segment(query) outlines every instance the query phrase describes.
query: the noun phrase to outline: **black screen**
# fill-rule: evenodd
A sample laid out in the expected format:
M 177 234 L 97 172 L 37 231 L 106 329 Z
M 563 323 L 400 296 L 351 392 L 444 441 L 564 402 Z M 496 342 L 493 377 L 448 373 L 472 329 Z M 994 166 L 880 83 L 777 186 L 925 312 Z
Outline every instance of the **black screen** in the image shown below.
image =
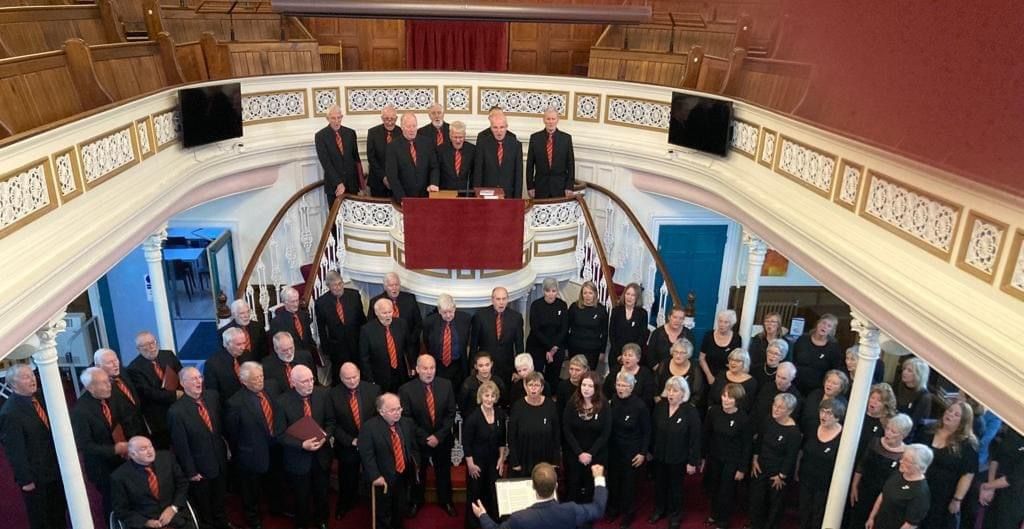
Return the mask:
M 669 129 L 669 143 L 723 156 L 727 155 L 730 138 L 732 115 L 732 102 L 674 92 L 671 107 L 671 117 Z
M 242 121 L 240 83 L 228 83 L 228 84 L 182 89 L 178 91 L 179 107 L 181 118 L 184 148 L 208 144 L 218 141 L 242 136 Z

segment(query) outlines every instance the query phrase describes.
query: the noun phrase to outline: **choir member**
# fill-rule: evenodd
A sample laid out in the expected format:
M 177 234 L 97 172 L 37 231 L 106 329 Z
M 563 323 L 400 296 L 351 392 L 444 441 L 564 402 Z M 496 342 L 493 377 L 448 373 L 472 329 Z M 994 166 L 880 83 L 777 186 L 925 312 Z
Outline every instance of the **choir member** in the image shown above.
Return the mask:
M 828 493 L 839 447 L 842 424 L 846 410 L 845 401 L 829 397 L 817 404 L 818 421 L 815 430 L 805 433 L 803 449 L 798 466 L 800 518 L 800 529 L 817 529 L 822 527 Z
M 656 384 L 654 375 L 650 369 L 641 363 L 641 348 L 639 344 L 630 342 L 623 345 L 617 361 L 611 364 L 621 366 L 611 369 L 605 380 L 604 389 L 605 395 L 613 395 L 616 376 L 620 371 L 635 376 L 636 385 L 632 392 L 649 408 L 653 407 Z
M 591 281 L 583 282 L 577 302 L 570 306 L 568 316 L 568 325 L 567 346 L 571 354 L 583 354 L 587 359 L 592 369 L 598 369 L 599 361 L 603 359 L 608 339 L 608 313 L 604 305 L 599 302 L 598 297 L 597 286 Z
M 560 423 L 555 404 L 543 394 L 544 383 L 542 375 L 534 371 L 526 377 L 526 397 L 512 404 L 508 426 L 509 461 L 513 476 L 522 477 L 529 476 L 532 469 L 538 463 L 545 462 L 556 466 L 559 462 L 559 451 L 561 434 Z
M 112 387 L 111 400 L 118 402 L 131 416 L 131 421 L 141 427 L 140 435 L 150 435 L 151 431 L 142 414 L 142 400 L 133 383 L 127 376 L 127 370 L 122 374 L 120 358 L 113 349 L 100 348 L 93 355 L 94 365 L 107 373 Z
M 392 318 L 404 321 L 405 335 L 403 340 L 405 353 L 411 359 L 410 364 L 420 353 L 420 343 L 423 322 L 418 302 L 414 294 L 402 290 L 400 277 L 394 272 L 388 272 L 384 277 L 382 284 L 384 290 L 379 294 L 371 298 L 368 307 L 368 320 L 373 318 L 369 316 L 376 316 L 376 303 L 383 298 L 391 302 L 392 308 Z
M 291 377 L 292 370 L 299 365 L 306 366 L 311 372 L 315 372 L 315 367 L 310 353 L 304 350 L 296 349 L 294 340 L 288 332 L 279 331 L 273 335 L 272 339 L 274 354 L 266 356 L 261 362 L 266 380 L 271 382 L 270 387 L 279 393 L 272 393 L 273 397 L 292 388 Z
M 662 395 L 663 399 L 654 407 L 652 420 L 653 428 L 651 455 L 654 462 L 655 484 L 655 508 L 648 521 L 651 525 L 667 515 L 670 529 L 678 529 L 683 513 L 683 492 L 682 487 L 685 476 L 695 474 L 701 458 L 701 428 L 699 415 L 695 407 L 689 403 L 690 389 L 684 377 L 674 376 L 666 382 Z
M 142 415 L 150 428 L 152 444 L 159 449 L 167 449 L 170 445 L 169 429 L 166 422 L 168 408 L 183 394 L 178 387 L 165 387 L 164 379 L 167 369 L 178 373 L 183 367 L 173 351 L 159 350 L 156 337 L 150 332 L 142 331 L 136 335 L 135 342 L 139 355 L 127 366 L 126 375 L 130 379 L 140 398 Z
M 241 365 L 254 358 L 250 356 L 248 336 L 242 328 L 232 327 L 222 332 L 222 342 L 223 348 L 211 354 L 203 366 L 203 373 L 207 389 L 216 391 L 224 405 L 242 386 L 239 375 Z
M 568 330 L 568 306 L 559 296 L 558 282 L 552 278 L 545 278 L 542 284 L 543 296 L 531 303 L 529 313 L 530 332 L 526 340 L 526 349 L 533 357 L 535 366 L 544 373 L 548 388 L 555 388 L 560 378 L 562 364 L 566 357 L 565 350 L 565 343 Z
M 582 376 L 591 369 L 585 356 L 581 354 L 573 356 L 569 361 L 567 370 L 568 374 L 568 379 L 560 379 L 556 390 L 557 410 L 560 418 L 566 406 L 572 396 L 576 391 Z
M 469 377 L 464 381 L 461 387 L 459 401 L 459 409 L 463 417 L 468 417 L 478 405 L 477 398 L 477 392 L 480 386 L 487 382 L 494 382 L 498 388 L 499 398 L 507 394 L 505 383 L 493 376 L 493 361 L 489 353 L 482 351 L 476 354 L 473 365 L 473 370 Z
M 510 388 L 510 395 L 509 402 L 513 403 L 523 398 L 527 394 L 526 383 L 526 378 L 530 373 L 535 372 L 533 360 L 532 356 L 528 353 L 521 353 L 515 357 L 514 364 L 515 371 L 512 376 Z M 545 384 L 544 395 L 550 395 L 550 392 Z
M 192 526 L 187 509 L 186 499 L 190 481 L 169 453 L 156 451 L 149 439 L 142 436 L 134 436 L 127 443 L 127 460 L 111 476 L 113 494 L 114 518 L 121 521 L 130 529 L 158 527 L 163 528 L 183 528 Z
M 763 431 L 768 422 L 772 421 L 772 410 L 775 397 L 780 394 L 785 393 L 790 394 L 796 399 L 796 403 L 793 414 L 798 415 L 801 408 L 803 399 L 794 383 L 797 373 L 796 367 L 790 362 L 781 362 L 776 372 L 773 382 L 758 389 L 758 393 L 752 409 L 751 416 L 754 423 L 755 437 Z
M 336 423 L 333 446 L 335 455 L 338 460 L 338 496 L 334 519 L 340 519 L 357 504 L 362 482 L 360 478 L 361 470 L 358 448 L 358 438 L 363 424 L 376 414 L 375 400 L 380 394 L 380 388 L 371 382 L 363 381 L 358 367 L 353 362 L 346 362 L 340 366 L 339 373 L 340 384 L 330 389 L 329 397 Z
M 747 350 L 751 357 L 751 364 L 750 373 L 757 380 L 758 388 L 761 388 L 773 382 L 779 365 L 783 362 L 788 355 L 789 347 L 789 343 L 782 339 L 775 339 L 767 345 L 762 353 L 765 356 L 760 365 L 755 364 L 753 360 L 753 352 Z
M 273 336 L 280 332 L 287 332 L 292 336 L 296 349 L 305 351 L 310 354 L 317 366 L 325 366 L 325 359 L 321 354 L 315 341 L 312 330 L 312 319 L 308 311 L 300 308 L 300 295 L 297 289 L 290 287 L 285 287 L 282 292 L 282 306 L 278 308 L 270 324 L 270 335 Z
M 357 443 L 364 472 L 372 488 L 370 493 L 376 496 L 376 529 L 402 529 L 402 518 L 406 515 L 410 484 L 415 480 L 416 470 L 421 461 L 415 436 L 415 426 L 411 419 L 402 415 L 402 406 L 399 397 L 392 393 L 383 393 L 376 401 L 377 415 L 369 419 L 362 429 Z
M 799 428 L 792 416 L 797 404 L 796 398 L 788 393 L 781 393 L 774 398 L 771 414 L 772 420 L 766 422 L 763 430 L 755 443 L 751 469 L 751 481 L 749 490 L 751 529 L 776 529 L 782 514 L 787 482 L 793 473 L 802 438 Z
M 706 453 L 705 479 L 711 499 L 711 509 L 706 524 L 717 529 L 728 528 L 736 496 L 736 488 L 745 478 L 750 465 L 753 447 L 753 433 L 752 422 L 747 412 L 738 405 L 745 397 L 745 391 L 742 385 L 735 383 L 727 383 L 719 394 L 720 406 L 709 408 L 706 422 L 704 426 Z
M 984 529 L 1017 529 L 1024 521 L 1024 504 L 1021 500 L 1024 495 L 1024 436 L 1008 426 L 1001 442 L 993 452 L 986 482 L 980 485 L 979 500 L 982 505 L 988 506 L 984 519 Z
M 389 104 L 384 106 L 381 112 L 381 124 L 368 129 L 366 140 L 369 171 L 367 183 L 371 197 L 384 198 L 391 196 L 390 184 L 386 178 L 386 153 L 389 145 L 400 136 L 400 130 L 395 130 L 398 117 L 396 109 L 393 105 Z
M 663 362 L 670 359 L 670 348 L 681 338 L 686 339 L 692 346 L 694 339 L 691 330 L 685 327 L 686 311 L 681 307 L 673 307 L 666 318 L 666 323 L 653 331 L 649 338 L 647 348 L 647 364 L 649 368 L 654 369 Z
M 636 283 L 630 283 L 624 289 L 618 303 L 612 310 L 609 319 L 609 332 L 610 350 L 613 354 L 621 351 L 624 345 L 628 343 L 640 344 L 643 353 L 646 348 L 650 333 L 648 325 L 648 312 L 640 305 L 641 297 L 641 287 Z
M 569 500 L 581 504 L 591 502 L 593 494 L 593 480 L 589 467 L 594 464 L 606 465 L 607 459 L 607 447 L 611 429 L 611 420 L 606 408 L 607 404 L 601 390 L 600 377 L 591 370 L 583 376 L 577 389 L 566 406 L 562 420 L 562 424 L 565 443 L 565 461 L 567 480 L 567 494 Z
M 890 475 L 896 472 L 906 446 L 904 442 L 914 427 L 910 417 L 904 414 L 898 414 L 886 423 L 883 436 L 871 442 L 859 459 L 855 468 L 849 495 L 849 501 L 852 508 L 848 513 L 850 528 L 863 527 L 871 512 L 877 498 Z
M 819 404 L 826 399 L 846 400 L 846 395 L 849 388 L 850 381 L 843 371 L 833 369 L 828 371 L 825 376 L 822 387 L 814 390 L 811 394 L 807 396 L 803 411 L 800 415 L 800 426 L 805 437 L 811 437 L 818 427 Z
M 940 529 L 955 528 L 959 526 L 962 505 L 978 468 L 977 441 L 972 430 L 974 416 L 972 408 L 964 401 L 956 401 L 948 407 L 937 424 L 922 437 L 922 443 L 933 451 L 934 460 L 927 470 L 926 476 L 930 491 L 931 505 L 926 518 L 922 524 L 925 529 Z
M 257 361 L 247 361 L 240 366 L 239 375 L 243 388 L 234 394 L 228 401 L 225 419 L 225 429 L 233 457 L 234 470 L 241 499 L 243 515 L 248 528 L 261 528 L 261 500 L 269 500 L 271 512 L 281 512 L 282 496 L 278 489 L 283 478 L 277 436 L 282 430 L 282 423 L 278 422 L 281 411 L 267 391 L 262 367 Z
M 759 333 L 751 338 L 748 348 L 748 351 L 751 357 L 751 371 L 756 372 L 767 360 L 767 349 L 770 344 L 777 340 L 781 340 L 786 343 L 786 347 L 784 351 L 784 357 L 778 361 L 788 361 L 789 342 L 785 340 L 788 329 L 782 326 L 782 315 L 777 312 L 771 311 L 765 313 L 763 317 L 762 324 L 763 330 Z
M 884 382 L 873 385 L 870 390 L 866 411 L 858 444 L 857 458 L 858 460 L 873 439 L 881 438 L 884 434 L 885 427 L 889 420 L 898 413 L 895 396 L 890 385 Z
M 897 410 L 901 413 L 907 414 L 914 423 L 914 432 L 921 428 L 923 421 L 931 417 L 932 397 L 927 387 L 930 371 L 928 364 L 919 358 L 914 357 L 904 361 L 900 371 L 900 381 L 895 385 L 894 390 L 897 401 Z
M 615 390 L 609 401 L 609 412 L 611 416 L 612 428 L 609 444 L 609 503 L 607 509 L 607 518 L 613 520 L 621 513 L 620 528 L 625 529 L 631 527 L 637 510 L 635 500 L 638 481 L 643 472 L 647 449 L 650 445 L 651 429 L 649 409 L 640 398 L 632 394 L 636 384 L 635 376 L 621 370 L 615 377 Z
M 813 330 L 797 339 L 792 349 L 791 361 L 795 364 L 798 370 L 797 386 L 803 395 L 808 395 L 815 389 L 820 387 L 824 379 L 824 374 L 831 369 L 841 369 L 845 367 L 844 356 L 833 335 L 839 319 L 831 314 L 824 314 L 817 321 Z
M 524 352 L 523 319 L 520 313 L 508 306 L 509 302 L 508 290 L 503 287 L 497 287 L 492 290 L 491 297 L 492 304 L 475 312 L 471 322 L 471 352 L 486 351 L 491 354 L 494 365 L 493 370 L 495 377 L 505 382 L 510 381 L 513 370 L 513 362 L 515 355 Z
M 375 383 L 385 391 L 397 390 L 409 377 L 411 364 L 405 342 L 407 335 L 407 324 L 403 319 L 394 317 L 394 304 L 386 299 L 378 299 L 373 306 L 375 318 L 370 319 L 361 329 L 359 342 L 361 371 L 368 380 Z
M 845 370 L 852 382 L 855 376 L 859 353 L 859 346 L 855 345 L 846 349 L 845 356 Z M 872 384 L 882 383 L 884 376 L 885 366 L 883 358 L 879 357 L 875 362 L 875 368 L 872 377 Z
M 466 313 L 457 309 L 454 299 L 449 294 L 440 294 L 437 303 L 437 311 L 427 316 L 423 324 L 423 340 L 427 353 L 433 356 L 437 365 L 437 375 L 451 382 L 456 395 L 458 395 L 467 371 L 471 317 Z
M 269 353 L 270 349 L 263 324 L 252 318 L 252 312 L 248 303 L 242 299 L 237 299 L 231 303 L 230 308 L 232 317 L 230 321 L 218 330 L 223 339 L 224 332 L 231 328 L 239 328 L 246 336 L 246 340 L 250 347 L 251 354 L 254 360 L 260 360 Z
M 360 158 L 356 132 L 350 128 L 342 126 L 344 115 L 340 105 L 332 104 L 327 110 L 326 117 L 328 124 L 317 132 L 314 137 L 315 150 L 324 175 L 324 188 L 328 207 L 332 206 L 337 196 L 345 193 L 356 195 L 361 192 L 362 163 Z
M 933 460 L 933 451 L 923 444 L 913 444 L 906 447 L 899 461 L 899 472 L 891 475 L 886 482 L 882 491 L 875 502 L 869 517 L 865 524 L 866 529 L 909 529 L 918 527 L 930 509 L 930 499 L 929 484 L 924 476 Z
M 539 199 L 572 197 L 575 181 L 575 165 L 574 150 L 571 135 L 557 128 L 559 120 L 559 110 L 553 107 L 548 107 L 543 114 L 544 129 L 532 134 L 529 138 L 526 169 L 526 180 L 529 197 Z
M 737 404 L 740 408 L 749 413 L 754 403 L 754 397 L 757 392 L 757 380 L 748 373 L 750 360 L 746 351 L 738 347 L 727 354 L 727 368 L 719 373 L 709 391 L 708 400 L 709 407 L 719 405 L 722 392 L 726 385 L 732 383 L 741 385 L 744 389 L 744 396 Z
M 495 481 L 502 476 L 503 469 L 508 451 L 506 439 L 507 417 L 506 413 L 496 405 L 502 393 L 494 381 L 484 381 L 478 387 L 475 398 L 478 406 L 471 411 L 462 427 L 462 438 L 468 475 L 466 520 L 465 525 L 467 529 L 479 527 L 479 521 L 468 506 L 480 500 L 489 512 L 497 512 L 497 500 L 495 488 Z
M 674 343 L 669 350 L 668 356 L 658 364 L 655 373 L 655 388 L 663 388 L 668 379 L 677 376 L 683 377 L 691 389 L 691 396 L 690 403 L 699 409 L 703 409 L 705 385 L 703 372 L 697 364 L 692 362 L 693 348 L 692 342 L 685 338 L 681 338 Z M 658 402 L 663 398 L 657 393 L 654 398 L 654 402 Z M 654 353 L 653 348 L 649 348 L 649 353 Z
M 315 300 L 314 306 L 318 333 L 321 347 L 331 361 L 332 385 L 338 385 L 340 366 L 346 362 L 358 362 L 358 341 L 360 330 L 366 320 L 363 310 L 363 303 L 359 291 L 353 288 L 346 288 L 343 277 L 336 270 L 329 270 L 325 277 L 325 282 L 329 290 Z
M 699 352 L 699 364 L 709 385 L 713 385 L 718 377 L 727 367 L 728 356 L 731 351 L 742 346 L 741 336 L 733 330 L 737 320 L 736 312 L 732 310 L 723 310 L 717 314 L 715 328 L 706 332 L 703 337 Z

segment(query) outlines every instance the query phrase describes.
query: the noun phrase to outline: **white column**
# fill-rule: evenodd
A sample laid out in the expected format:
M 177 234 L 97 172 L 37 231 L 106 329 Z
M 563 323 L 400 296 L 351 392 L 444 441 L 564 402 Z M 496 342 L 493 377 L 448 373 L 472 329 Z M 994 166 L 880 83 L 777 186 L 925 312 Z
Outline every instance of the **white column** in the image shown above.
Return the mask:
M 32 355 L 39 374 L 50 423 L 72 525 L 73 529 L 92 529 L 94 525 L 72 428 L 61 375 L 58 365 L 58 356 L 56 336 L 66 329 L 63 311 L 37 332 L 40 344 L 38 351 Z
M 752 330 L 756 309 L 761 271 L 767 251 L 767 246 L 764 241 L 751 232 L 744 230 L 743 235 L 743 244 L 747 247 L 748 263 L 746 282 L 739 329 L 742 339 L 742 347 L 747 350 L 752 336 Z
M 840 527 L 848 495 L 849 486 L 852 476 L 859 441 L 876 364 L 880 354 L 880 330 L 860 313 L 852 311 L 851 329 L 859 335 L 858 348 L 858 359 L 849 402 L 827 502 L 823 525 L 827 529 L 836 529 Z
M 153 305 L 157 326 L 157 336 L 160 349 L 176 351 L 173 335 L 173 325 L 171 317 L 163 265 L 162 246 L 167 237 L 166 228 L 162 228 L 146 238 L 143 244 L 144 254 L 148 267 L 153 299 Z

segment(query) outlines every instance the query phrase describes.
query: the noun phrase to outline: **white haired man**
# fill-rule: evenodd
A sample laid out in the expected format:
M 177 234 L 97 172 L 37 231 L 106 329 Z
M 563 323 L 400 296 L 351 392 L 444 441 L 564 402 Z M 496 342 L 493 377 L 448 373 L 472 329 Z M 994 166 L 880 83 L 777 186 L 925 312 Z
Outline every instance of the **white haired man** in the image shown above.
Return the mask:
M 386 173 L 385 169 L 387 148 L 393 141 L 399 137 L 400 131 L 395 129 L 398 117 L 395 107 L 387 104 L 381 111 L 381 124 L 369 129 L 367 133 L 367 155 L 369 166 L 368 187 L 372 196 L 384 198 L 391 196 L 391 191 L 384 178 Z
M 324 190 L 329 204 L 333 204 L 336 197 L 346 193 L 359 194 L 362 171 L 361 161 L 358 148 L 356 132 L 350 128 L 342 126 L 343 113 L 340 105 L 334 104 L 328 108 L 326 116 L 328 124 L 315 134 L 315 147 L 320 164 L 324 172 Z
M 406 352 L 411 360 L 417 357 L 420 351 L 420 344 L 423 319 L 416 296 L 411 293 L 402 291 L 401 278 L 394 272 L 390 272 L 385 275 L 383 282 L 383 291 L 372 298 L 369 303 L 368 319 L 372 319 L 376 302 L 382 298 L 391 301 L 393 312 L 392 316 L 405 322 L 406 331 L 405 342 Z
M 278 309 L 270 323 L 270 337 L 282 331 L 291 334 L 297 349 L 305 350 L 311 355 L 316 365 L 321 366 L 325 365 L 313 336 L 311 327 L 312 319 L 308 311 L 301 308 L 299 291 L 292 287 L 286 287 L 282 293 L 282 300 L 283 306 Z
M 470 191 L 476 150 L 476 146 L 466 140 L 466 125 L 460 121 L 456 121 L 451 124 L 449 131 L 450 141 L 438 147 L 437 154 L 439 171 L 437 180 L 432 180 L 427 191 L 449 190 Z
M 417 119 L 414 113 L 404 113 L 401 117 L 401 136 L 393 141 L 388 147 L 385 157 L 385 173 L 393 195 L 399 201 L 406 197 L 426 197 L 428 186 L 438 173 L 436 154 L 436 147 L 432 138 L 417 135 Z
M 573 195 L 575 161 L 572 136 L 558 129 L 559 114 L 557 109 L 550 107 L 545 110 L 543 119 L 544 129 L 531 135 L 528 149 L 526 169 L 526 180 L 529 196 L 536 199 L 557 198 Z
M 427 316 L 423 324 L 423 338 L 428 353 L 435 358 L 437 366 L 437 376 L 447 379 L 452 383 L 456 394 L 460 392 L 462 383 L 467 375 L 467 368 L 471 322 L 470 315 L 457 309 L 453 298 L 447 294 L 442 294 L 438 297 L 437 311 Z
M 231 303 L 230 307 L 232 316 L 228 323 L 219 329 L 221 336 L 229 328 L 240 328 L 246 335 L 250 348 L 250 352 L 254 360 L 259 361 L 269 353 L 270 349 L 264 326 L 258 321 L 254 319 L 252 309 L 244 299 L 237 299 Z
M 429 122 L 418 129 L 417 135 L 427 137 L 439 150 L 442 145 L 450 143 L 450 125 L 444 121 L 444 109 L 439 103 L 433 103 L 428 109 Z
M 477 187 L 503 188 L 505 198 L 522 198 L 523 172 L 523 158 L 522 145 L 514 135 L 509 133 L 507 119 L 504 113 L 499 110 L 489 115 L 490 135 L 482 135 L 478 138 L 477 149 L 474 165 L 473 184 Z
M 129 363 L 125 371 L 141 400 L 142 415 L 151 430 L 151 440 L 158 449 L 168 449 L 170 445 L 169 431 L 166 422 L 168 408 L 183 394 L 178 387 L 169 387 L 165 382 L 169 383 L 168 372 L 179 373 L 183 366 L 172 351 L 158 349 L 156 337 L 149 330 L 137 333 L 135 340 L 136 349 L 139 355 Z

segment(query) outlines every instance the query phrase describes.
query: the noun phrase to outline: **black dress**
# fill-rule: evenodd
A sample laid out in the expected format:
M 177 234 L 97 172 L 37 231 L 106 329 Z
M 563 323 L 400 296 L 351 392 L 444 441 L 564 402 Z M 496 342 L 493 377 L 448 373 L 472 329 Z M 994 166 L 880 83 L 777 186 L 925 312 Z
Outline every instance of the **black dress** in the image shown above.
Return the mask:
M 824 390 L 820 388 L 813 391 L 807 398 L 804 404 L 800 417 L 800 425 L 805 437 L 814 436 L 820 423 L 818 406 L 825 399 Z M 844 395 L 839 395 L 834 399 L 841 400 L 846 404 L 846 399 Z
M 581 453 L 589 453 L 592 457 L 592 464 L 606 465 L 608 453 L 608 442 L 611 430 L 611 416 L 606 406 L 596 413 L 579 412 L 571 402 L 565 409 L 562 424 L 565 443 L 565 461 L 568 499 L 581 504 L 591 502 L 593 495 L 593 479 L 589 466 L 582 465 L 578 458 Z
M 635 385 L 632 394 L 636 396 L 649 408 L 653 407 L 656 390 L 656 386 L 655 377 L 651 370 L 644 365 L 640 365 L 638 372 L 634 375 L 635 379 Z M 610 370 L 603 385 L 603 389 L 605 397 L 612 397 L 615 393 L 616 377 L 622 368 L 615 368 Z
M 543 298 L 539 298 L 530 304 L 529 317 L 530 332 L 526 340 L 526 351 L 530 353 L 533 359 L 535 369 L 545 375 L 545 379 L 549 386 L 554 386 L 557 382 L 565 356 L 566 340 L 568 329 L 568 307 L 565 301 L 557 298 L 551 303 L 547 303 Z M 546 354 L 553 346 L 558 348 L 551 364 L 547 362 Z
M 911 432 L 908 436 L 909 439 L 914 439 L 923 422 L 931 416 L 932 402 L 932 396 L 926 387 L 919 390 L 907 388 L 904 384 L 900 383 L 894 388 L 897 402 L 897 411 L 909 416 L 913 423 L 913 428 Z
M 466 457 L 472 457 L 475 464 L 481 468 L 480 478 L 473 478 L 467 474 L 467 503 L 471 504 L 477 500 L 481 500 L 489 513 L 497 513 L 497 501 L 494 483 L 499 477 L 496 467 L 501 447 L 506 446 L 506 427 L 507 415 L 499 408 L 494 408 L 494 423 L 488 423 L 481 410 L 477 407 L 469 415 L 462 427 L 463 443 Z M 468 507 L 466 517 L 466 527 L 479 527 L 479 520 Z
M 530 405 L 525 399 L 515 402 L 512 406 L 508 425 L 509 467 L 522 467 L 512 471 L 515 476 L 528 477 L 537 463 L 544 462 L 558 466 L 561 434 L 560 423 L 554 402 L 550 398 L 546 398 L 539 406 Z
M 739 384 L 744 388 L 745 396 L 737 402 L 737 407 L 748 413 L 750 412 L 756 399 L 757 390 L 758 384 L 755 378 L 751 377 Z M 715 382 L 709 391 L 707 397 L 707 401 L 708 407 L 716 407 L 721 405 L 721 395 L 726 385 L 731 382 L 728 379 L 725 371 L 717 373 Z
M 866 449 L 869 447 L 872 440 L 881 438 L 884 434 L 885 427 L 882 423 L 881 418 L 876 418 L 866 414 L 865 415 L 858 444 L 856 460 L 860 459 Z
M 822 525 L 827 498 L 840 441 L 841 434 L 828 441 L 819 440 L 817 425 L 814 431 L 804 437 L 803 454 L 799 469 L 800 501 L 800 529 L 819 529 Z
M 632 460 L 636 455 L 645 453 L 650 443 L 651 433 L 650 412 L 638 396 L 631 395 L 626 399 L 619 399 L 614 393 L 609 401 L 612 427 L 609 443 L 609 468 L 608 475 L 609 499 L 607 511 L 609 515 L 621 513 L 623 517 L 621 523 L 626 526 L 630 525 L 637 509 L 635 498 L 637 484 L 645 466 L 633 467 Z
M 571 355 L 582 354 L 586 356 L 591 369 L 596 369 L 600 355 L 604 353 L 608 340 L 608 312 L 601 303 L 594 305 L 580 308 L 576 303 L 569 307 L 568 326 L 568 349 Z
M 930 505 L 930 499 L 929 484 L 927 480 L 908 481 L 898 472 L 890 476 L 883 486 L 883 500 L 874 521 L 874 529 L 899 529 L 906 523 L 919 527 L 929 511 Z
M 727 528 L 736 499 L 736 489 L 739 482 L 734 479 L 737 471 L 748 473 L 753 446 L 753 434 L 751 420 L 745 411 L 738 409 L 732 413 L 726 413 L 720 406 L 709 408 L 704 427 L 707 467 L 705 479 L 711 499 L 711 518 L 717 522 L 716 527 Z
M 805 334 L 798 339 L 793 347 L 791 357 L 793 362 L 797 368 L 797 374 L 796 383 L 802 394 L 808 395 L 815 389 L 822 387 L 824 375 L 828 370 L 835 369 L 845 371 L 845 357 L 838 343 L 830 337 L 824 346 L 815 345 L 811 339 L 811 334 Z
M 861 457 L 857 464 L 855 472 L 861 475 L 859 486 L 857 503 L 850 510 L 850 528 L 858 528 L 863 527 L 871 511 L 876 500 L 887 480 L 892 474 L 898 474 L 898 465 L 903 452 L 890 452 L 881 443 L 881 438 L 872 441 Z
M 693 405 L 687 402 L 679 405 L 673 414 L 669 415 L 670 407 L 667 399 L 663 399 L 654 408 L 652 417 L 653 431 L 651 452 L 654 458 L 655 484 L 655 511 L 669 516 L 669 526 L 678 526 L 682 515 L 683 493 L 683 481 L 686 474 L 685 465 L 699 466 L 701 454 L 701 429 L 699 415 Z
M 775 398 L 778 394 L 783 392 L 778 390 L 777 384 L 773 382 L 759 389 L 751 412 L 751 416 L 754 423 L 755 437 L 760 434 L 768 423 L 775 422 L 771 414 L 771 409 Z M 796 398 L 797 403 L 791 415 L 793 417 L 799 417 L 803 404 L 803 398 L 794 384 L 791 384 L 788 390 L 784 392 L 792 395 Z
M 942 448 L 935 448 L 932 444 L 934 440 L 934 432 L 928 432 L 920 441 L 932 449 L 934 458 L 926 473 L 927 482 L 930 490 L 931 507 L 922 526 L 927 529 L 947 529 L 958 525 L 957 515 L 951 514 L 947 508 L 955 494 L 958 482 L 963 475 L 976 473 L 978 469 L 978 456 L 976 448 L 968 441 L 963 441 L 955 445 L 948 445 Z
M 630 343 L 635 343 L 641 347 L 641 363 L 646 355 L 647 343 L 650 333 L 648 326 L 648 312 L 643 308 L 635 305 L 630 318 L 626 319 L 626 308 L 619 304 L 612 309 L 609 322 L 610 359 L 617 359 L 624 345 Z
M 729 343 L 724 347 L 719 346 L 715 341 L 714 336 L 714 330 L 709 330 L 704 335 L 698 352 L 704 353 L 706 362 L 710 372 L 717 377 L 718 373 L 726 370 L 728 361 L 728 356 L 731 351 L 742 346 L 741 338 L 738 333 L 733 332 Z
M 756 529 L 776 529 L 783 510 L 783 503 L 787 487 L 777 490 L 771 487 L 771 478 L 781 475 L 786 483 L 791 482 L 796 459 L 802 440 L 802 435 L 799 428 L 795 423 L 791 425 L 783 425 L 772 419 L 764 424 L 762 433 L 755 443 L 754 454 L 758 459 L 761 472 L 757 477 L 752 477 L 749 489 L 751 528 Z
M 766 364 L 766 351 L 769 341 L 766 337 L 764 332 L 762 332 L 751 338 L 748 348 L 748 352 L 751 361 L 750 370 L 752 374 L 756 369 Z M 779 362 L 790 361 L 791 355 L 792 343 L 785 337 L 779 337 L 779 339 L 783 339 L 787 341 L 790 349 L 786 356 Z
M 686 374 L 682 375 L 687 382 L 691 392 L 691 397 L 689 402 L 699 410 L 704 408 L 705 381 L 703 372 L 696 361 L 690 360 L 689 369 Z M 658 367 L 655 373 L 655 396 L 660 396 L 664 388 L 666 382 L 674 375 L 669 367 L 671 360 L 670 358 L 663 361 Z
M 653 369 L 664 361 L 670 360 L 670 350 L 673 343 L 670 339 L 666 330 L 665 326 L 660 326 L 652 332 L 649 338 L 646 354 L 646 364 L 649 368 Z M 691 344 L 695 346 L 692 331 L 685 327 L 683 327 L 676 340 L 686 338 Z M 695 350 L 694 355 L 690 360 L 696 364 L 697 351 Z
M 463 418 L 468 418 L 472 411 L 479 407 L 477 400 L 477 393 L 482 383 L 475 375 L 470 375 L 463 383 L 460 390 L 458 403 L 461 414 Z M 490 381 L 495 383 L 498 387 L 500 394 L 500 401 L 505 409 L 511 401 L 504 382 L 496 378 L 491 377 Z

